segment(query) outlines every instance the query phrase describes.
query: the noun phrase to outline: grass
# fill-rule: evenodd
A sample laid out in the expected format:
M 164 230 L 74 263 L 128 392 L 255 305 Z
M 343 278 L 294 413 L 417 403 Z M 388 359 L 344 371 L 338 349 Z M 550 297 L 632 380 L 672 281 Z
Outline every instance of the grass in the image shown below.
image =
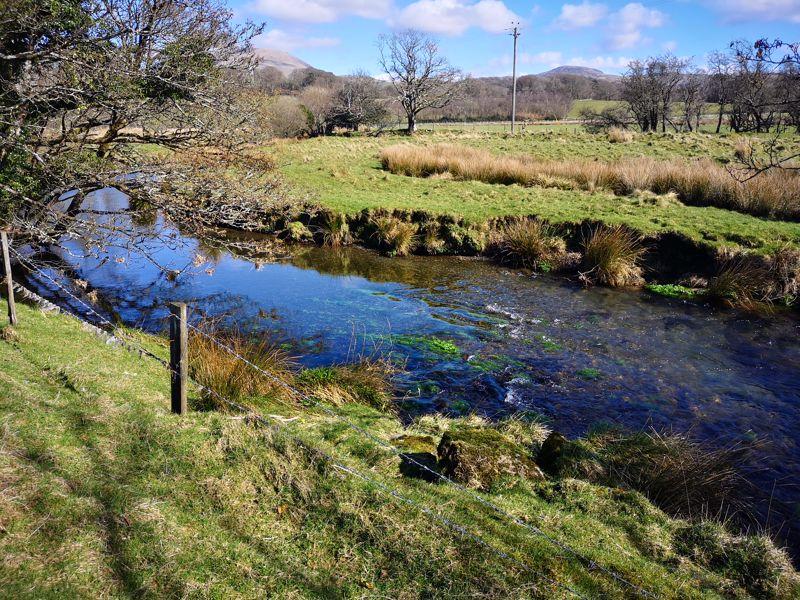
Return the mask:
M 647 235 L 679 232 L 698 242 L 715 247 L 737 246 L 761 253 L 770 253 L 787 244 L 796 248 L 800 239 L 800 223 L 768 220 L 730 210 L 708 206 L 688 206 L 680 202 L 643 202 L 639 196 L 618 196 L 609 191 L 511 186 L 433 177 L 415 178 L 388 173 L 382 169 L 379 157 L 381 150 L 401 142 L 424 146 L 441 143 L 457 143 L 503 155 L 530 154 L 541 160 L 588 159 L 616 160 L 643 156 L 661 160 L 709 157 L 718 161 L 732 159 L 736 137 L 701 133 L 638 135 L 631 143 L 613 144 L 604 136 L 566 129 L 528 133 L 514 137 L 488 133 L 424 133 L 412 138 L 390 135 L 377 138 L 351 137 L 329 137 L 298 141 L 277 141 L 265 150 L 274 158 L 284 176 L 295 188 L 334 210 L 354 214 L 364 209 L 427 210 L 437 214 L 460 216 L 473 223 L 482 223 L 492 218 L 534 215 L 555 224 L 581 222 L 588 219 L 611 225 L 624 224 Z
M 381 597 L 424 598 L 463 596 L 561 598 L 567 593 L 549 580 L 574 587 L 588 597 L 624 598 L 629 592 L 597 569 L 591 571 L 539 538 L 496 517 L 454 488 L 399 475 L 400 461 L 326 414 L 260 398 L 261 411 L 281 420 L 291 437 L 218 410 L 192 411 L 183 418 L 169 413 L 169 379 L 160 365 L 92 336 L 74 319 L 19 305 L 20 326 L 0 341 L 0 585 L 7 597 Z M 691 523 L 670 518 L 647 502 L 641 494 L 575 480 L 533 480 L 500 473 L 485 496 L 522 520 L 538 526 L 661 598 L 718 598 L 724 593 L 739 594 L 757 584 L 775 596 L 788 598 L 798 591 L 783 554 L 761 538 L 686 533 Z M 453 420 L 435 415 L 405 427 L 395 416 L 355 402 L 336 409 L 382 438 L 434 436 L 481 425 L 473 419 Z M 321 449 L 435 512 L 457 521 L 533 569 L 526 572 L 370 485 L 332 467 L 309 447 Z M 513 451 L 526 453 L 531 436 L 542 438 L 538 428 L 496 426 L 506 445 L 525 442 Z M 335 370 L 297 375 L 309 386 L 323 386 L 343 376 Z M 166 349 L 159 341 L 141 335 L 140 340 L 162 356 Z M 190 406 L 204 401 L 191 392 Z
M 566 250 L 566 244 L 565 240 L 557 236 L 551 227 L 537 220 L 526 219 L 512 221 L 499 232 L 499 238 L 496 243 L 496 252 L 501 261 L 516 267 L 521 267 L 548 272 L 558 268 L 565 262 Z
M 680 159 L 656 160 L 649 157 L 624 158 L 616 161 L 580 160 L 544 161 L 528 155 L 499 156 L 489 151 L 456 144 L 439 144 L 425 147 L 405 144 L 384 148 L 380 155 L 383 168 L 395 174 L 418 177 L 448 175 L 463 182 L 471 180 L 494 184 L 533 186 L 562 189 L 578 189 L 592 192 L 600 188 L 610 190 L 619 195 L 628 195 L 644 190 L 663 195 L 673 193 L 684 203 L 697 206 L 715 206 L 755 215 L 800 220 L 800 177 L 790 171 L 775 170 L 764 173 L 742 182 L 737 181 L 725 167 L 708 159 L 685 161 Z M 613 128 L 607 135 L 612 143 L 629 143 L 633 141 L 633 133 Z
M 640 236 L 633 232 L 620 226 L 612 227 L 601 227 L 596 228 L 589 233 L 583 244 L 584 248 L 583 262 L 585 270 L 583 274 L 588 281 L 615 287 L 633 286 L 642 283 L 642 272 L 639 262 L 645 250 Z

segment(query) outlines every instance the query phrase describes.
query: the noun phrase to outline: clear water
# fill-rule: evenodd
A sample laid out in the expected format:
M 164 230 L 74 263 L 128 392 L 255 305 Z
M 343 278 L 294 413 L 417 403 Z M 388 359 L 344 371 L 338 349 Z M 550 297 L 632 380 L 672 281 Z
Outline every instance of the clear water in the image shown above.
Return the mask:
M 215 255 L 210 265 L 191 266 L 196 253 L 209 254 L 201 242 L 185 237 L 160 218 L 154 224 L 138 226 L 144 237 L 155 226 L 173 237 L 174 243 L 152 242 L 153 254 L 162 265 L 186 271 L 172 282 L 142 256 L 112 249 L 125 262 L 80 260 L 62 252 L 62 259 L 106 298 L 124 323 L 162 331 L 168 301 L 189 301 L 196 312 L 226 316 L 242 326 L 270 330 L 292 345 L 303 365 L 316 366 L 352 360 L 358 353 L 391 355 L 406 362 L 407 373 L 399 379 L 407 414 L 429 410 L 474 411 L 493 416 L 524 409 L 539 413 L 565 434 L 578 436 L 597 423 L 612 423 L 635 429 L 651 426 L 687 431 L 712 444 L 757 439 L 764 441 L 751 479 L 767 496 L 774 493 L 770 521 L 797 550 L 796 532 L 800 517 L 800 321 L 788 314 L 763 318 L 604 288 L 585 289 L 558 279 L 503 269 L 481 260 L 424 257 L 388 258 L 355 247 L 340 251 L 301 247 L 284 261 L 260 264 L 224 253 Z M 90 198 L 97 210 L 124 208 L 125 196 L 109 189 Z M 458 349 L 446 356 L 432 351 L 416 336 L 431 336 L 452 342 Z

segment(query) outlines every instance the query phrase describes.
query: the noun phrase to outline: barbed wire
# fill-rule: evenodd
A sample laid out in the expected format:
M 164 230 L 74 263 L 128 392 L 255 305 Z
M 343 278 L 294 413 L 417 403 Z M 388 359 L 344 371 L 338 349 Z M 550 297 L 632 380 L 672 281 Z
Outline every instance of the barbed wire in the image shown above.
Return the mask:
M 457 533 L 492 552 L 500 558 L 515 565 L 525 571 L 540 578 L 553 585 L 561 588 L 578 598 L 589 599 L 573 587 L 550 577 L 496 547 L 459 523 L 439 513 L 404 495 L 382 482 L 338 461 L 331 455 L 291 433 L 285 425 L 276 419 L 270 419 L 247 406 L 234 401 L 191 378 L 192 384 L 200 390 L 209 394 L 225 405 L 245 414 L 257 422 L 283 434 L 306 450 L 323 458 L 334 467 L 379 489 L 401 502 L 412 507 L 449 528 Z M 11 251 L 26 268 L 44 277 L 110 328 L 114 336 L 122 343 L 155 360 L 169 371 L 174 372 L 169 362 L 143 347 L 131 339 L 126 340 L 121 336 L 119 327 L 38 267 L 24 258 L 13 247 Z M 71 311 L 58 307 L 81 322 L 82 318 Z M 191 326 L 195 331 L 199 331 L 196 327 Z

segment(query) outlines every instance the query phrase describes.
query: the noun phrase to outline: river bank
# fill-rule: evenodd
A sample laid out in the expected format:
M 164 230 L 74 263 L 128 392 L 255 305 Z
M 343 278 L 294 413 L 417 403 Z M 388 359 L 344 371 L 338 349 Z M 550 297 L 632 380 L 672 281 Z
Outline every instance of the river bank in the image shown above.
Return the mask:
M 458 490 L 411 477 L 397 456 L 377 449 L 328 414 L 287 404 L 277 397 L 247 398 L 247 403 L 284 424 L 288 434 L 271 433 L 213 407 L 196 390 L 191 396 L 192 412 L 184 418 L 168 415 L 168 378 L 159 365 L 97 339 L 72 319 L 21 306 L 19 328 L 2 330 L 0 374 L 7 384 L 0 406 L 4 416 L 3 473 L 15 501 L 4 508 L 1 544 L 8 559 L 0 569 L 4 589 L 85 595 L 122 594 L 131 589 L 175 593 L 294 594 L 304 597 L 335 590 L 340 594 L 399 593 L 414 597 L 460 592 L 560 598 L 570 585 L 584 594 L 623 598 L 631 593 L 623 584 L 553 548 L 548 542 L 480 510 Z M 699 526 L 669 518 L 636 493 L 540 473 L 535 442 L 544 440 L 541 425 L 514 421 L 491 425 L 468 419 L 426 418 L 405 427 L 396 417 L 352 400 L 336 407 L 336 412 L 410 452 L 442 455 L 452 475 L 524 521 L 539 526 L 604 567 L 660 597 L 716 597 L 746 586 L 749 593 L 789 598 L 796 592 L 795 574 L 765 538 L 739 538 L 710 523 Z M 377 488 L 342 476 L 292 441 L 296 436 L 357 470 L 366 469 L 382 483 L 474 529 L 513 558 L 533 564 L 533 573 L 520 569 L 412 509 L 386 500 Z M 492 453 L 514 459 L 493 461 L 490 479 L 457 465 L 469 465 L 470 452 L 485 452 L 487 439 Z M 335 371 L 298 373 L 318 397 L 330 397 Z M 158 355 L 166 350 L 159 340 L 138 335 L 136 339 Z

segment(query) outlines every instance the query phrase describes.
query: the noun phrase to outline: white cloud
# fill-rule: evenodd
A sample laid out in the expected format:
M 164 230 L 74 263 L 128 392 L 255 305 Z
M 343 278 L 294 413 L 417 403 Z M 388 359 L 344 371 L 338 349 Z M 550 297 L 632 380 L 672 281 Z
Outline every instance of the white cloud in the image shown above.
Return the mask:
M 447 35 L 460 35 L 474 26 L 490 33 L 501 33 L 513 23 L 521 19 L 500 0 L 480 0 L 476 2 L 465 0 L 417 0 L 403 9 L 392 19 L 391 24 L 399 28 L 412 28 L 431 33 Z
M 593 26 L 608 14 L 608 7 L 604 4 L 585 1 L 581 4 L 563 4 L 560 15 L 554 22 L 554 26 L 560 29 L 571 30 Z
M 665 14 L 659 10 L 647 8 L 639 2 L 627 4 L 621 9 L 610 16 L 609 21 L 609 35 L 607 41 L 609 48 L 615 50 L 630 48 L 647 41 L 643 35 L 642 30 L 648 28 L 655 28 L 663 26 L 666 22 L 667 18 Z
M 663 43 L 662 46 L 663 49 L 668 52 L 674 52 L 677 48 L 678 45 L 676 41 L 672 40 Z
M 254 46 L 262 48 L 269 48 L 291 52 L 300 48 L 312 48 L 336 46 L 341 42 L 338 38 L 324 37 L 308 37 L 302 34 L 291 33 L 278 29 L 273 29 L 260 35 L 253 40 Z
M 768 21 L 786 21 L 794 23 L 800 23 L 800 0 L 705 0 L 705 4 L 720 13 L 724 21 L 729 22 Z
M 256 0 L 248 6 L 248 11 L 280 19 L 311 23 L 318 23 L 333 22 L 348 16 L 356 16 L 371 19 L 381 19 L 388 16 L 392 8 L 392 0 Z
M 546 65 L 549 67 L 555 67 L 563 64 L 563 56 L 561 52 L 557 51 L 544 51 L 534 54 L 523 53 L 519 55 L 519 62 L 523 64 L 542 65 Z
M 578 66 L 594 68 L 602 70 L 619 70 L 627 68 L 632 59 L 624 56 L 596 56 L 591 58 L 574 57 L 565 63 L 571 66 Z

